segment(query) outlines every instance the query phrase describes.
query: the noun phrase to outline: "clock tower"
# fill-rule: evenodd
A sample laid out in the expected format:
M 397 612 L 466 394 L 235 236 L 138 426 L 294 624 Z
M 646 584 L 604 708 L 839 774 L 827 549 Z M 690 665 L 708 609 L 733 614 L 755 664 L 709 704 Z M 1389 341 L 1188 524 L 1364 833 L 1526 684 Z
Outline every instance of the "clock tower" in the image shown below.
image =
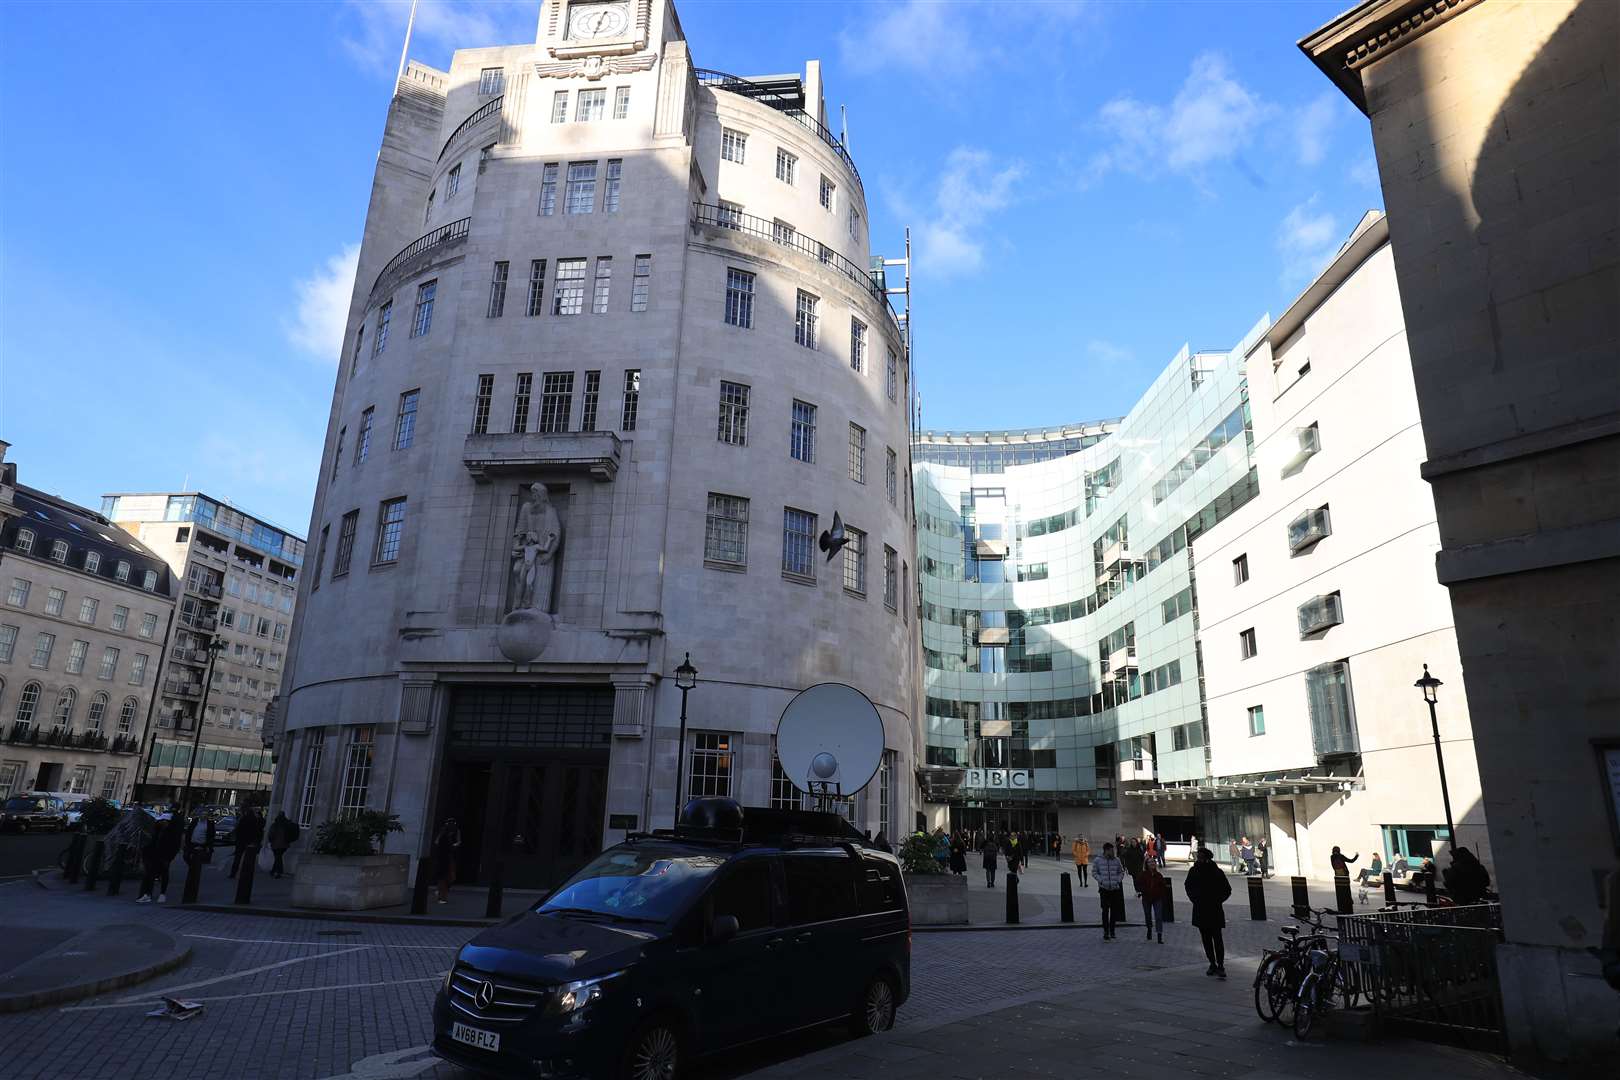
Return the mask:
M 646 50 L 653 35 L 653 0 L 544 0 L 540 41 L 552 58 L 562 60 L 592 56 L 621 56 Z M 668 12 L 668 4 L 658 4 L 660 8 Z

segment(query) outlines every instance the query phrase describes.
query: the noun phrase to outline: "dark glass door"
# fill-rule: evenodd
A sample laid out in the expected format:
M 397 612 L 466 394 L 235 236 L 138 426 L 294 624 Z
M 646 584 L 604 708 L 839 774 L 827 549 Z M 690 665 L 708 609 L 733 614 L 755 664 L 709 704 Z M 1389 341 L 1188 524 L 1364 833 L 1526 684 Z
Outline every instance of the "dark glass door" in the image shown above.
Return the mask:
M 486 873 L 493 873 L 495 860 L 501 862 L 503 884 L 518 888 L 550 888 L 559 884 L 600 852 L 607 785 L 607 763 L 554 759 L 550 761 L 494 765 L 489 795 L 489 828 L 484 831 L 491 850 L 484 860 Z

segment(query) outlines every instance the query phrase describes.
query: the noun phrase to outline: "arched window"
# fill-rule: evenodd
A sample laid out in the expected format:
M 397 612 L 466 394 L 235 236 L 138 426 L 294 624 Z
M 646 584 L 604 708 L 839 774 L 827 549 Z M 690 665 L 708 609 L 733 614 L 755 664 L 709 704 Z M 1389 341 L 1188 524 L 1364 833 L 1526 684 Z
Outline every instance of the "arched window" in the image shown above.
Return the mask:
M 144 572 L 143 581 L 143 589 L 149 592 L 154 591 L 157 583 L 157 572 L 150 570 Z
M 42 686 L 37 682 L 29 682 L 23 687 L 14 716 L 17 723 L 25 725 L 31 725 L 36 714 Z
M 22 554 L 32 554 L 35 539 L 35 534 L 33 530 L 25 528 L 18 528 L 14 538 L 14 549 Z
M 88 573 L 99 573 L 100 553 L 93 551 L 87 551 L 85 555 L 84 570 Z
M 87 716 L 87 729 L 94 734 L 101 734 L 107 709 L 110 702 L 109 695 L 103 692 L 95 694 L 90 704 Z
M 120 582 L 129 582 L 131 567 L 127 561 L 121 560 L 116 565 L 115 578 Z
M 53 540 L 50 558 L 55 562 L 65 564 L 67 561 L 69 553 L 69 544 L 64 540 Z
M 118 735 L 128 735 L 132 733 L 138 707 L 138 701 L 133 695 L 125 699 L 121 707 L 118 724 Z
M 59 730 L 65 729 L 70 726 L 74 709 L 76 705 L 76 691 L 70 687 L 61 691 L 53 716 L 55 727 Z

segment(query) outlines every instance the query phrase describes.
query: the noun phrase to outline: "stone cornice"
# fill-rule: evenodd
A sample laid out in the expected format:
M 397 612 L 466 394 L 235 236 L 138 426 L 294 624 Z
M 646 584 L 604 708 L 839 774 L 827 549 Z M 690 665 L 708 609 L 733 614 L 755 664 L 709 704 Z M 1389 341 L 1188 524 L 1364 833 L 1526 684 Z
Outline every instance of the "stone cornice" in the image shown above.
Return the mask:
M 1298 46 L 1365 114 L 1367 107 L 1360 69 L 1384 57 L 1466 10 L 1478 5 L 1484 0 L 1368 0 L 1300 40 Z

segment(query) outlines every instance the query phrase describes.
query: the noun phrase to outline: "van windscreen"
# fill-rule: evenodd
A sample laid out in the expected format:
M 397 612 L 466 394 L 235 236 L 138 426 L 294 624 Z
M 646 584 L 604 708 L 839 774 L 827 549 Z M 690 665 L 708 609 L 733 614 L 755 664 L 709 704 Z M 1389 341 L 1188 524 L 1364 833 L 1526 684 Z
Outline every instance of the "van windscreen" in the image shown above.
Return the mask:
M 616 848 L 603 853 L 579 872 L 535 910 L 560 915 L 584 911 L 630 919 L 665 922 L 682 913 L 726 859 L 718 856 L 649 848 Z

